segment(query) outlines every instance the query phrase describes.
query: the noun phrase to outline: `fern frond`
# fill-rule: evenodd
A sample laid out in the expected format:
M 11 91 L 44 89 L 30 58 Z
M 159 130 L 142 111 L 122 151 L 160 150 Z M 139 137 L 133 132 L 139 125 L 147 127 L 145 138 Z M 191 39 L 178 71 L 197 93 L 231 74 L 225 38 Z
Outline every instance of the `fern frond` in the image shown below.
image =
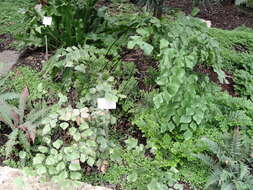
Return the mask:
M 17 141 L 16 142 L 18 135 L 18 131 L 19 133 L 18 129 L 13 129 L 13 130 L 9 136 L 8 134 L 8 140 L 5 145 L 5 153 L 7 158 L 10 157 L 11 153 L 15 150 L 14 147 L 16 145 Z
M 235 190 L 235 188 L 233 184 L 229 183 L 226 183 L 221 186 L 221 190 Z
M 239 160 L 241 156 L 241 150 L 242 146 L 240 133 L 236 131 L 232 137 L 230 148 L 232 158 L 235 160 Z
M 9 100 L 18 99 L 20 97 L 19 94 L 15 93 L 3 93 L 5 94 L 0 94 L 0 101 L 4 101 Z
M 219 184 L 219 179 L 221 172 L 220 170 L 217 170 L 213 172 L 211 176 L 209 176 L 206 184 L 204 189 L 209 189 L 211 186 L 215 188 L 213 189 L 216 189 L 218 182 Z
M 31 146 L 24 132 L 23 131 L 19 131 L 18 140 L 20 145 L 24 148 L 26 153 L 30 153 Z
M 240 174 L 239 179 L 242 180 L 246 177 L 250 175 L 250 172 L 248 166 L 244 165 L 245 164 L 240 164 Z
M 23 122 L 24 114 L 25 109 L 27 100 L 29 95 L 28 89 L 29 88 L 25 87 L 22 92 L 20 96 L 19 106 L 19 110 L 20 122 Z
M 0 100 L 0 121 L 4 122 L 5 124 L 10 126 L 13 127 L 14 127 L 14 125 L 12 115 L 12 111 L 11 106 L 10 106 L 4 102 L 1 102 Z
M 198 154 L 194 155 L 194 156 L 202 161 L 208 166 L 211 168 L 213 168 L 216 164 L 213 159 L 209 156 L 205 154 Z
M 29 113 L 26 117 L 26 121 L 28 121 L 32 123 L 38 122 L 38 120 L 40 120 L 44 117 L 46 117 L 49 113 L 51 109 L 52 108 L 44 108 L 44 109 L 37 111 L 35 110 Z
M 205 143 L 208 148 L 212 153 L 218 155 L 216 156 L 221 155 L 219 154 L 223 151 L 221 151 L 221 147 L 215 142 L 205 137 L 204 136 L 201 140 Z

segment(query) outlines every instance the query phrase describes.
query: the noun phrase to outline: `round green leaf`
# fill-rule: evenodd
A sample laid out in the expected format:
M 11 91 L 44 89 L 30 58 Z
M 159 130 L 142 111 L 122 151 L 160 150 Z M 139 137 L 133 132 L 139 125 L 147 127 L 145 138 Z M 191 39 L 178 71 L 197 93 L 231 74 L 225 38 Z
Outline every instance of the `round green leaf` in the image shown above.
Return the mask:
M 82 177 L 80 172 L 71 172 L 70 174 L 70 178 L 73 180 L 78 180 L 82 178 L 80 177 Z
M 72 171 L 76 171 L 81 170 L 80 164 L 78 163 L 72 163 L 69 165 L 69 169 Z
M 60 127 L 64 130 L 65 130 L 69 127 L 69 123 L 65 122 L 64 122 L 60 124 Z
M 62 141 L 58 139 L 58 140 L 53 143 L 53 146 L 57 149 L 58 149 L 62 146 L 63 142 L 64 141 Z

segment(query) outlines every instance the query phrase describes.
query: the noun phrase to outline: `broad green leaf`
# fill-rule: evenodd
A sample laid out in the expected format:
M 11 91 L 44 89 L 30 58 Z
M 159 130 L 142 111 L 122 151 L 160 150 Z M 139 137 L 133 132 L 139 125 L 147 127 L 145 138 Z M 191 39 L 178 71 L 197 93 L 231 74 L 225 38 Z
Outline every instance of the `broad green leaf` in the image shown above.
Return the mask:
M 204 113 L 203 112 L 199 112 L 193 116 L 193 118 L 199 126 L 200 122 L 201 123 L 204 117 Z
M 128 151 L 129 150 L 133 149 L 138 145 L 138 141 L 136 139 L 132 138 L 128 138 L 125 142 L 127 146 Z
M 80 158 L 80 153 L 76 151 L 73 151 L 73 152 L 66 155 L 66 159 L 70 161 L 75 160 Z
M 65 179 L 68 178 L 68 172 L 67 171 L 63 171 L 57 176 L 61 179 Z
M 167 48 L 168 48 L 169 42 L 167 40 L 163 39 L 161 39 L 160 42 L 160 49 Z
M 48 148 L 45 146 L 39 146 L 38 149 L 41 153 L 47 153 L 48 152 Z
M 47 173 L 47 170 L 45 166 L 41 165 L 40 165 L 36 167 L 36 170 L 39 176 L 40 175 Z
M 56 166 L 56 170 L 59 172 L 66 168 L 65 164 L 63 163 L 65 162 L 61 162 L 57 164 L 59 165 Z
M 56 140 L 53 144 L 53 146 L 57 149 L 58 149 L 62 146 L 63 142 L 64 141 L 57 139 L 59 140 Z
M 50 133 L 51 129 L 50 125 L 46 124 L 48 125 L 45 125 L 42 131 L 42 135 L 46 135 Z
M 140 48 L 143 50 L 145 55 L 151 55 L 152 52 L 154 48 L 153 47 L 153 46 L 145 42 L 144 42 L 140 44 Z
M 81 136 L 84 138 L 94 135 L 93 134 L 92 128 L 91 130 L 90 128 L 88 129 L 83 132 L 82 132 Z
M 64 122 L 60 124 L 60 127 L 64 130 L 65 130 L 69 127 L 69 123 L 65 122 Z
M 94 163 L 95 163 L 95 159 L 93 157 L 89 157 L 87 161 L 87 164 L 92 167 L 93 167 Z
M 88 158 L 89 157 L 85 154 L 81 154 L 80 160 L 82 163 L 86 162 L 86 161 Z
M 22 159 L 25 159 L 27 155 L 28 154 L 24 151 L 20 151 L 19 153 L 19 157 Z
M 53 156 L 48 156 L 46 160 L 45 164 L 51 166 L 57 163 L 57 159 Z
M 186 141 L 190 139 L 191 137 L 192 139 L 193 133 L 189 130 L 188 130 L 184 133 L 184 137 Z
M 46 155 L 40 154 L 36 154 L 36 155 L 33 159 L 33 164 L 36 164 L 34 165 L 38 164 L 42 164 L 43 160 L 44 162 L 45 156 Z
M 152 181 L 148 184 L 147 188 L 148 186 L 148 190 L 167 190 L 167 187 L 161 183 L 154 179 L 152 179 Z
M 161 94 L 157 94 L 159 95 L 155 95 L 153 99 L 156 109 L 157 107 L 158 109 L 163 102 L 163 98 Z
M 71 172 L 70 174 L 70 178 L 73 180 L 77 180 L 81 179 L 82 176 L 80 172 Z
M 192 119 L 191 116 L 186 115 L 182 115 L 184 116 L 181 116 L 180 121 L 180 123 L 190 123 Z
M 127 176 L 127 180 L 130 182 L 135 182 L 138 178 L 138 177 L 137 173 L 133 173 Z
M 86 122 L 84 122 L 80 125 L 79 130 L 81 130 L 82 131 L 88 129 L 89 127 L 88 123 Z
M 74 136 L 77 131 L 77 129 L 75 127 L 71 127 L 69 130 L 70 135 Z
M 73 136 L 73 137 L 75 141 L 79 141 L 81 138 L 81 134 L 78 132 L 76 132 Z
M 78 163 L 72 163 L 69 165 L 69 169 L 72 171 L 82 170 L 81 169 L 80 164 Z
M 75 67 L 75 70 L 83 73 L 86 73 L 86 66 L 82 64 L 83 65 L 79 65 Z
M 54 166 L 49 166 L 48 169 L 48 171 L 50 175 L 54 175 L 58 173 L 58 172 Z

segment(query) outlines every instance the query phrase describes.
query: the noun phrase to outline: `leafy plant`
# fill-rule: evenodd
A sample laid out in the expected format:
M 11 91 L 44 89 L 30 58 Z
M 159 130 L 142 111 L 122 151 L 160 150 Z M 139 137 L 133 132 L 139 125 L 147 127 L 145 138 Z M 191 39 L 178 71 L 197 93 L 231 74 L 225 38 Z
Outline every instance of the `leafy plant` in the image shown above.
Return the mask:
M 107 171 L 106 175 L 97 174 L 92 176 L 86 176 L 84 181 L 94 181 L 95 176 L 95 182 L 105 181 L 111 184 L 115 184 L 118 188 L 123 189 L 127 189 L 132 190 L 136 189 L 141 190 L 159 190 L 171 190 L 169 189 L 182 190 L 184 185 L 178 183 L 177 179 L 175 175 L 177 171 L 174 167 L 174 169 L 160 168 L 160 161 L 155 160 L 151 157 L 146 154 L 150 149 L 149 145 L 138 144 L 138 141 L 135 139 L 130 137 L 125 141 L 125 148 L 118 150 L 122 161 L 119 163 L 112 163 L 111 167 Z
M 228 135 L 223 137 L 223 141 L 221 143 L 217 143 L 209 139 L 205 138 L 202 139 L 206 146 L 210 154 L 201 154 L 195 155 L 212 169 L 212 175 L 210 176 L 206 186 L 207 189 L 222 189 L 220 190 L 230 189 L 247 190 L 251 189 L 253 182 L 253 177 L 251 174 L 251 169 L 247 162 L 247 159 L 252 160 L 251 153 L 251 143 L 247 144 L 243 142 L 240 135 L 237 130 L 233 135 Z
M 235 4 L 238 5 L 246 5 L 248 7 L 252 8 L 253 6 L 253 1 L 251 0 L 235 0 Z
M 152 12 L 154 17 L 160 18 L 162 15 L 163 14 L 164 0 L 137 0 L 137 4 L 142 7 L 145 7 L 145 9 Z
M 116 153 L 114 144 L 110 139 L 108 133 L 110 125 L 115 123 L 116 119 L 110 115 L 109 111 L 95 108 L 97 97 L 109 97 L 108 85 L 106 90 L 102 85 L 98 84 L 97 88 L 91 89 L 85 98 L 81 99 L 77 106 L 79 108 L 73 109 L 72 107 L 62 108 L 51 113 L 48 118 L 45 118 L 42 123 L 43 124 L 40 130 L 40 136 L 37 137 L 41 143 L 39 144 L 37 153 L 33 160 L 33 166 L 40 175 L 44 174 L 51 177 L 56 182 L 60 182 L 67 179 L 80 180 L 83 174 L 82 169 L 84 165 L 91 167 L 97 167 L 100 172 L 104 173 L 109 162 Z M 112 89 L 110 97 L 117 97 Z M 86 108 L 85 104 L 90 106 Z
M 45 36 L 47 36 L 49 48 L 66 47 L 81 44 L 83 44 L 89 33 L 101 31 L 103 28 L 103 16 L 104 8 L 96 9 L 95 6 L 98 0 L 84 0 L 78 1 L 70 0 L 54 0 L 48 2 L 47 6 L 38 6 L 30 8 L 26 13 L 27 17 L 26 19 L 28 24 L 27 23 L 26 31 L 27 35 L 23 36 L 22 38 L 29 46 L 29 43 L 34 44 L 38 46 L 45 45 Z M 52 25 L 46 27 L 42 25 L 42 21 L 45 16 L 52 17 Z
M 26 105 L 28 98 L 29 94 L 27 86 L 25 87 L 20 95 L 15 93 L 1 92 L 0 97 L 0 121 L 6 125 L 11 128 L 12 132 L 8 136 L 9 138 L 5 145 L 5 156 L 9 158 L 11 154 L 15 149 L 15 145 L 20 144 L 26 151 L 28 156 L 30 153 L 30 145 L 28 141 L 34 141 L 36 134 L 36 128 L 39 124 L 40 120 L 46 115 L 48 109 L 43 109 L 39 111 L 35 110 L 30 111 L 29 114 L 26 114 Z M 11 68 L 13 64 L 3 66 L 3 64 L 0 64 L 0 85 L 4 85 L 4 83 L 7 78 L 3 78 L 3 75 L 7 73 Z M 19 100 L 19 104 L 17 107 L 7 101 L 12 101 L 17 99 Z M 26 139 L 25 137 L 26 134 Z
M 193 68 L 198 64 L 208 64 L 214 67 L 220 76 L 220 80 L 223 81 L 224 77 L 219 68 L 222 62 L 222 59 L 218 50 L 218 43 L 208 36 L 206 27 L 200 22 L 194 19 L 187 17 L 179 17 L 177 21 L 169 23 L 165 20 L 160 20 L 154 19 L 147 25 L 137 29 L 137 35 L 132 37 L 128 44 L 128 48 L 140 47 L 146 54 L 153 55 L 160 61 L 159 68 L 159 73 L 156 82 L 159 86 L 159 90 L 153 90 L 153 103 L 152 107 L 141 109 L 134 122 L 155 145 L 160 150 L 157 154 L 170 158 L 175 157 L 171 155 L 174 149 L 178 153 L 179 147 L 183 147 L 182 142 L 189 144 L 195 143 L 191 140 L 194 134 L 196 134 L 203 124 L 207 122 L 207 116 L 209 112 L 208 107 L 212 97 L 211 93 L 213 88 L 212 85 L 208 85 L 209 81 L 205 78 L 195 73 Z M 170 164 L 174 167 L 180 159 L 177 154 L 175 161 Z M 152 41 L 152 46 L 149 42 Z M 195 151 L 190 149 L 187 150 Z

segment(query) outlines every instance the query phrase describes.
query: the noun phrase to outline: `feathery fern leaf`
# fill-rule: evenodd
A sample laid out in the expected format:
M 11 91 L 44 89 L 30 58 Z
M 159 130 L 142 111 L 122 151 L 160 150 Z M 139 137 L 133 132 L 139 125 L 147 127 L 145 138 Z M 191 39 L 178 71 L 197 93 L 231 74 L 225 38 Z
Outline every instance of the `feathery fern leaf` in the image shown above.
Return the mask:
M 5 151 L 7 159 L 9 156 L 10 158 L 10 156 L 14 149 L 14 145 L 15 146 L 17 142 L 16 142 L 18 135 L 18 129 L 13 129 L 13 130 L 9 136 L 8 135 L 8 140 L 6 144 L 5 145 Z

